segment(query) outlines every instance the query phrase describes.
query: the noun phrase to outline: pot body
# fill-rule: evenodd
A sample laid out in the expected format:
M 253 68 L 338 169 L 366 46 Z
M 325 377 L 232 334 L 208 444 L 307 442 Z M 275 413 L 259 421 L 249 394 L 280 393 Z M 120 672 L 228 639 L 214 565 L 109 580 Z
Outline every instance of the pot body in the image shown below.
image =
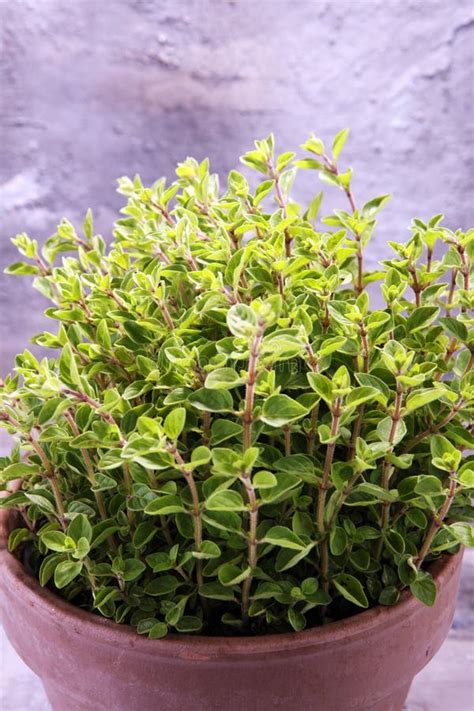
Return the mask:
M 439 589 L 436 604 L 429 609 L 404 592 L 396 607 L 377 607 L 345 620 L 302 632 L 254 638 L 213 638 L 178 636 L 153 641 L 139 637 L 132 628 L 114 623 L 74 607 L 40 585 L 7 550 L 1 550 L 0 588 L 3 622 L 7 635 L 21 658 L 42 680 L 53 711 L 175 711 L 183 709 L 201 711 L 401 711 L 413 678 L 430 660 L 442 644 L 449 630 L 455 609 L 462 554 L 446 557 L 431 567 Z

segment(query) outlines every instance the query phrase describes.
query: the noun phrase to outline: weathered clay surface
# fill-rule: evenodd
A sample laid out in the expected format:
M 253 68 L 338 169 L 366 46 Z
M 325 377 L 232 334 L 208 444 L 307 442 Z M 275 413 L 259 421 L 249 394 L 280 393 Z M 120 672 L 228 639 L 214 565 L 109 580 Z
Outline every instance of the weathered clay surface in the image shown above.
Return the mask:
M 280 146 L 295 148 L 312 129 L 328 138 L 345 125 L 353 130 L 346 158 L 356 166 L 354 190 L 361 202 L 383 192 L 393 192 L 396 198 L 385 212 L 370 257 L 372 264 L 384 253 L 384 240 L 404 237 L 409 218 L 444 211 L 451 225 L 465 227 L 472 221 L 472 90 L 473 22 L 471 0 L 329 0 L 179 0 L 116 0 L 112 2 L 55 0 L 0 0 L 0 25 L 2 35 L 0 137 L 0 201 L 1 207 L 0 260 L 2 267 L 15 257 L 7 238 L 24 229 L 41 240 L 50 235 L 63 213 L 77 222 L 88 205 L 94 209 L 97 225 L 106 235 L 121 200 L 114 192 L 114 181 L 120 174 L 140 172 L 145 180 L 172 173 L 175 163 L 187 155 L 210 156 L 214 169 L 225 174 L 254 139 L 274 129 Z M 40 297 L 33 297 L 25 279 L 1 277 L 0 372 L 10 369 L 13 356 L 28 337 L 40 329 Z M 312 176 L 305 175 L 298 183 L 301 196 L 310 194 Z

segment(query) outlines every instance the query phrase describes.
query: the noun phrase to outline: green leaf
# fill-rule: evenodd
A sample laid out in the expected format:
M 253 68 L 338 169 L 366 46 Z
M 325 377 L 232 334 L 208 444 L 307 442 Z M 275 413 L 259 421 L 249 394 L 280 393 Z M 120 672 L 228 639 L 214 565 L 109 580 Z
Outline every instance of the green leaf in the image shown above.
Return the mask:
M 362 214 L 365 219 L 372 219 L 387 202 L 391 199 L 391 195 L 383 195 L 374 198 L 366 203 L 362 208 Z
M 249 566 L 243 570 L 234 564 L 226 563 L 218 568 L 218 579 L 222 586 L 231 586 L 239 584 L 251 574 L 251 568 Z
M 128 559 L 124 560 L 124 566 L 121 575 L 124 581 L 130 581 L 134 580 L 140 576 L 146 568 L 146 564 L 139 560 L 134 558 Z
M 41 471 L 39 466 L 34 464 L 27 464 L 22 462 L 19 462 L 8 465 L 1 471 L 1 477 L 4 482 L 12 481 L 13 480 L 22 478 L 39 473 Z
M 398 566 L 398 575 L 400 579 L 403 584 L 408 586 L 412 584 L 416 580 L 418 575 L 418 571 L 416 565 L 412 556 L 406 555 L 399 561 Z
M 411 412 L 440 398 L 440 390 L 436 388 L 431 389 L 421 389 L 417 391 L 414 391 L 407 396 L 406 403 L 406 411 Z
M 168 627 L 166 623 L 162 622 L 156 622 L 151 628 L 148 633 L 149 639 L 153 640 L 156 639 L 160 639 L 166 636 L 168 632 Z
M 247 508 L 243 501 L 242 496 L 237 492 L 233 490 L 224 490 L 222 491 L 217 491 L 207 498 L 206 503 L 206 508 L 212 511 L 242 511 L 247 510 Z
M 65 587 L 77 577 L 81 573 L 83 566 L 83 562 L 74 562 L 66 560 L 60 563 L 55 567 L 54 574 L 54 583 L 57 588 L 61 589 Z
M 175 441 L 178 439 L 184 428 L 186 417 L 186 411 L 184 407 L 179 407 L 170 412 L 165 419 L 163 427 L 166 435 L 170 440 Z
M 305 549 L 306 545 L 302 539 L 289 528 L 282 526 L 272 526 L 266 534 L 262 542 L 264 542 L 284 548 L 296 550 L 301 550 Z
M 415 508 L 410 508 L 405 515 L 408 521 L 413 525 L 418 528 L 422 530 L 426 529 L 428 523 L 427 518 L 423 511 L 419 509 Z
M 458 481 L 463 487 L 470 488 L 474 488 L 474 468 L 469 468 L 469 464 L 468 466 L 464 467 L 459 471 L 458 476 Z
M 92 527 L 88 519 L 84 514 L 78 513 L 73 518 L 67 529 L 67 535 L 71 537 L 76 543 L 82 538 L 86 538 L 89 543 L 92 541 L 93 533 Z
M 462 343 L 466 343 L 468 340 L 468 331 L 466 325 L 459 320 L 453 317 L 443 317 L 439 319 L 439 320 L 449 334 L 453 337 L 458 340 Z
M 387 401 L 390 396 L 390 389 L 387 384 L 378 377 L 372 374 L 360 373 L 355 373 L 355 377 L 358 382 L 363 386 L 373 387 L 379 390 L 379 391 Z
M 212 424 L 211 429 L 211 437 L 210 442 L 213 447 L 227 440 L 238 436 L 242 433 L 243 429 L 242 425 L 239 423 L 233 422 L 229 420 L 219 419 L 215 419 Z
M 345 529 L 340 526 L 336 526 L 330 531 L 329 542 L 330 550 L 333 556 L 337 556 L 342 555 L 346 549 L 349 543 L 347 535 Z
M 41 540 L 44 545 L 51 550 L 58 552 L 70 552 L 75 550 L 76 546 L 75 540 L 71 537 L 60 531 L 49 531 L 41 535 Z
M 384 398 L 383 397 L 378 389 L 370 386 L 361 386 L 353 389 L 346 397 L 345 404 L 349 407 L 357 407 L 364 403 L 371 401 L 376 401 L 383 402 Z
M 213 599 L 224 601 L 234 601 L 234 594 L 232 590 L 224 585 L 218 582 L 209 582 L 203 584 L 200 588 L 199 592 L 201 596 L 208 598 Z
M 189 403 L 198 410 L 212 412 L 231 412 L 233 409 L 233 400 L 231 394 L 225 390 L 213 390 L 202 388 L 191 393 L 188 398 Z
M 334 399 L 332 382 L 329 378 L 321 374 L 311 372 L 306 375 L 311 388 L 327 403 L 331 404 Z
M 39 269 L 35 266 L 24 262 L 15 262 L 4 269 L 5 274 L 16 275 L 34 275 L 39 273 Z
M 342 150 L 346 142 L 349 135 L 349 129 L 345 128 L 338 133 L 335 137 L 333 141 L 332 148 L 332 152 L 334 160 L 337 161 Z
M 74 386 L 80 386 L 80 378 L 78 368 L 75 359 L 75 357 L 70 344 L 66 343 L 63 348 L 58 363 L 59 376 L 67 385 Z
M 55 569 L 59 563 L 63 560 L 62 554 L 55 553 L 49 555 L 44 558 L 41 564 L 38 576 L 40 585 L 44 587 L 49 581 L 53 577 Z
M 184 634 L 189 634 L 198 632 L 203 628 L 203 624 L 202 620 L 198 617 L 194 615 L 184 615 L 175 625 L 177 631 Z
M 381 441 L 389 443 L 392 429 L 392 421 L 391 417 L 386 417 L 378 423 L 376 430 L 378 436 Z M 396 445 L 405 437 L 407 430 L 406 426 L 403 420 L 397 422 L 391 444 Z
M 430 446 L 433 465 L 437 468 L 449 472 L 457 471 L 462 459 L 462 453 L 445 437 L 441 435 L 433 435 L 430 440 Z
M 306 625 L 306 619 L 303 613 L 299 612 L 294 608 L 288 608 L 288 619 L 291 625 L 296 632 L 300 631 L 304 629 Z
M 413 595 L 424 604 L 430 607 L 434 605 L 436 600 L 437 590 L 436 585 L 431 576 L 427 573 L 419 570 L 417 579 L 410 584 L 410 590 Z
M 398 601 L 400 597 L 400 591 L 394 586 L 388 586 L 382 590 L 378 598 L 379 604 L 386 606 L 390 606 L 395 605 Z
M 165 495 L 155 499 L 146 505 L 144 511 L 148 515 L 166 515 L 184 512 L 186 511 L 179 496 L 171 495 Z
M 248 306 L 244 304 L 236 304 L 229 309 L 227 316 L 227 324 L 229 329 L 233 335 L 247 340 L 253 337 L 258 328 L 258 322 L 256 313 Z
M 465 522 L 456 522 L 446 527 L 454 537 L 458 541 L 467 547 L 474 547 L 474 529 L 469 523 Z
M 343 597 L 357 606 L 364 608 L 368 608 L 369 604 L 366 595 L 362 586 L 358 579 L 351 575 L 343 573 L 335 576 L 334 575 L 333 582 L 336 588 Z
M 211 458 L 211 452 L 208 447 L 201 445 L 192 451 L 190 465 L 186 465 L 186 468 L 196 468 L 203 465 L 208 463 Z
M 133 544 L 136 548 L 140 549 L 147 545 L 153 538 L 158 532 L 157 527 L 150 523 L 146 522 L 141 522 L 137 527 L 133 535 Z
M 253 477 L 252 482 L 253 486 L 257 489 L 266 489 L 271 488 L 277 485 L 278 481 L 274 474 L 268 471 L 258 471 Z
M 407 333 L 411 334 L 427 328 L 436 319 L 440 312 L 439 307 L 429 306 L 422 306 L 415 309 L 410 315 L 407 321 Z
M 193 551 L 193 557 L 200 559 L 213 559 L 221 557 L 221 551 L 219 547 L 216 543 L 212 541 L 207 540 L 202 542 L 201 547 L 199 551 Z
M 314 546 L 313 542 L 304 548 L 297 550 L 286 548 L 280 548 L 279 552 L 278 552 L 275 564 L 275 570 L 280 573 L 290 569 L 302 560 L 307 557 Z
M 179 582 L 173 575 L 165 575 L 153 579 L 145 585 L 145 594 L 152 596 L 160 596 L 173 594 L 179 586 Z
M 225 390 L 234 388 L 241 385 L 244 381 L 242 377 L 237 372 L 234 368 L 224 367 L 223 368 L 219 368 L 211 372 L 206 378 L 205 387 L 209 389 Z
M 276 427 L 280 427 L 301 418 L 308 413 L 308 409 L 295 400 L 286 395 L 271 395 L 264 403 L 261 416 L 262 421 L 271 426 Z
M 33 534 L 26 528 L 18 528 L 13 530 L 9 533 L 8 540 L 8 551 L 12 552 L 26 540 L 32 538 Z

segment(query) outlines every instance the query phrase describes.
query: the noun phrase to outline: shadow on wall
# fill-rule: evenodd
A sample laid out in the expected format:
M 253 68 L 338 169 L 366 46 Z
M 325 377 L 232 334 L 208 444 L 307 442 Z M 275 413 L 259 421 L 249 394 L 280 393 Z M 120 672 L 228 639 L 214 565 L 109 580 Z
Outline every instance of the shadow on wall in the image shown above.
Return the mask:
M 380 193 L 392 192 L 396 196 L 385 212 L 368 258 L 374 264 L 384 251 L 384 240 L 403 235 L 412 216 L 428 217 L 443 210 L 452 226 L 467 227 L 473 216 L 469 197 L 472 179 L 471 73 L 473 20 L 470 3 L 462 0 L 453 5 L 432 0 L 427 13 L 426 3 L 371 0 L 367 2 L 306 0 L 220 2 L 118 0 L 106 6 L 94 0 L 71 3 L 55 0 L 39 4 L 25 0 L 0 5 L 5 55 L 1 66 L 4 107 L 0 115 L 0 201 L 2 208 L 0 260 L 2 267 L 16 258 L 7 238 L 22 230 L 41 240 L 51 234 L 63 214 L 79 225 L 87 207 L 93 207 L 97 229 L 107 236 L 122 200 L 115 193 L 115 178 L 138 171 L 147 182 L 163 174 L 173 177 L 175 163 L 190 153 L 200 159 L 209 155 L 212 168 L 224 176 L 253 141 L 273 130 L 282 150 L 296 149 L 312 129 L 329 141 L 338 130 L 349 125 L 353 134 L 344 156 L 355 167 L 354 190 L 361 203 Z M 40 314 L 43 301 L 28 285 L 28 280 L 1 276 L 0 373 L 11 369 L 14 355 L 31 335 L 45 326 Z M 316 189 L 313 174 L 299 177 L 296 192 L 305 198 Z M 332 194 L 325 206 L 329 209 L 339 198 Z

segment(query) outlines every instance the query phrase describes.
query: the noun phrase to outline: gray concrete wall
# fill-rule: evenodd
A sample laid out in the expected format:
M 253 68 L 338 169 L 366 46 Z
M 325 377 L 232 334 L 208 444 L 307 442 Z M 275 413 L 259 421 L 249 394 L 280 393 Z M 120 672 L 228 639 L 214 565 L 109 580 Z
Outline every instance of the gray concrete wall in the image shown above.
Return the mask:
M 175 163 L 187 155 L 210 156 L 214 170 L 227 172 L 253 140 L 273 130 L 282 149 L 295 149 L 312 129 L 329 138 L 342 127 L 351 126 L 352 136 L 346 155 L 355 168 L 354 190 L 361 201 L 386 191 L 396 196 L 384 215 L 371 257 L 374 262 L 383 251 L 386 238 L 404 237 L 409 218 L 444 211 L 453 226 L 467 227 L 472 220 L 472 95 L 473 23 L 471 2 L 461 0 L 107 0 L 0 0 L 2 37 L 0 135 L 0 260 L 2 267 L 15 258 L 8 238 L 23 229 L 42 240 L 51 233 L 62 214 L 78 220 L 89 205 L 95 210 L 97 226 L 107 235 L 120 201 L 113 182 L 118 175 L 140 172 L 145 181 L 172 172 Z M 41 297 L 34 297 L 27 280 L 1 276 L 0 371 L 10 369 L 13 355 L 40 326 Z M 308 194 L 311 186 L 303 179 L 300 193 Z

